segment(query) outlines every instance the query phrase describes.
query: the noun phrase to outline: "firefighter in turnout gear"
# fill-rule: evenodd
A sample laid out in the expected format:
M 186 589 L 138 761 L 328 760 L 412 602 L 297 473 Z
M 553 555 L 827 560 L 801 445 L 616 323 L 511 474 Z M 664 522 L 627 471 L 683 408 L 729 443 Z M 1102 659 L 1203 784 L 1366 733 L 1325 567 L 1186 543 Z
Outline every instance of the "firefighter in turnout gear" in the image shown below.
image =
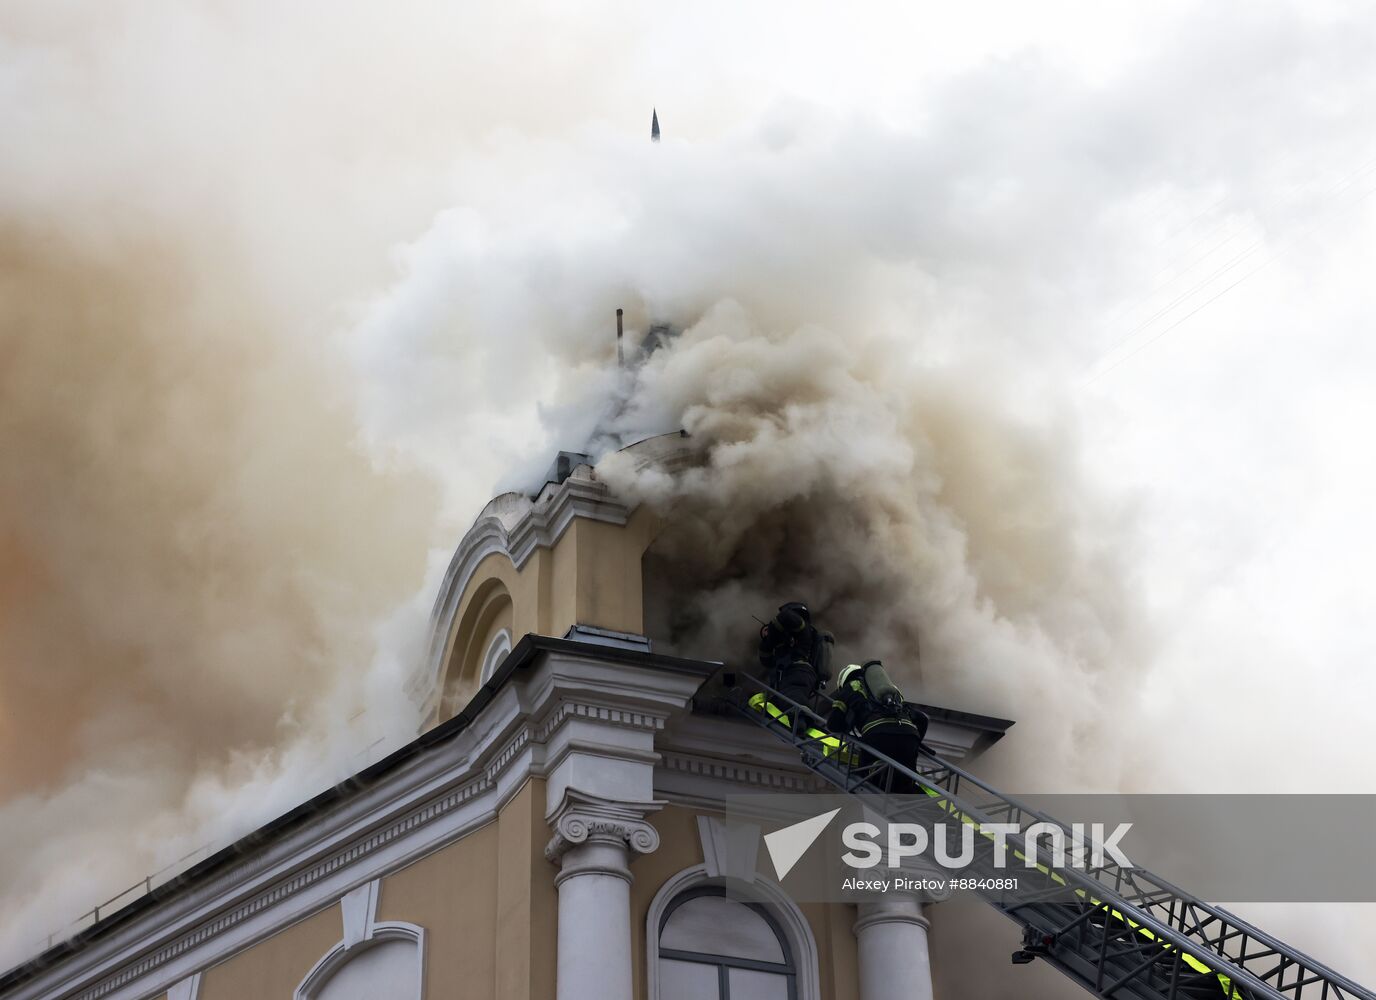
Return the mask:
M 837 690 L 831 695 L 832 707 L 826 724 L 832 732 L 853 736 L 895 761 L 909 768 L 915 768 L 918 752 L 930 721 L 916 705 L 905 701 L 901 692 L 889 678 L 880 661 L 873 660 L 862 664 L 851 664 L 840 673 Z M 918 792 L 918 785 L 906 776 L 893 771 L 888 790 L 895 793 L 908 794 Z
M 830 656 L 834 638 L 831 633 L 815 628 L 807 605 L 795 601 L 782 605 L 773 619 L 761 627 L 758 651 L 761 664 L 765 669 L 768 683 L 782 694 L 798 703 L 811 708 L 830 680 Z

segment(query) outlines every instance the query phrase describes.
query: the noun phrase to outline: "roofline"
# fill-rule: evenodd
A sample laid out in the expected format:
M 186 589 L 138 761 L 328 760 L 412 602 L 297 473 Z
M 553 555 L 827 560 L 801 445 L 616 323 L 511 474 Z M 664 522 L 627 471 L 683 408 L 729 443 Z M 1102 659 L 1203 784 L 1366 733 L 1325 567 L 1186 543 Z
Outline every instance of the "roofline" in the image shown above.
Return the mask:
M 677 672 L 706 678 L 721 668 L 723 663 L 654 653 L 638 649 L 527 633 L 458 714 L 429 730 L 378 761 L 275 818 L 88 927 L 0 976 L 0 992 L 20 984 L 152 909 L 184 893 L 198 883 L 298 827 L 311 818 L 371 788 L 407 762 L 457 737 L 479 716 L 515 672 L 528 668 L 542 652 L 593 655 L 604 661 Z M 934 706 L 919 706 L 934 720 L 947 721 L 983 731 L 987 736 L 979 742 L 981 751 L 1001 738 L 1014 721 Z
M 623 647 L 538 635 L 529 632 L 520 640 L 462 711 L 376 762 L 263 825 L 105 917 L 0 976 L 0 992 L 20 984 L 146 912 L 178 896 L 197 883 L 303 824 L 305 820 L 353 797 L 376 784 L 405 763 L 454 738 L 467 729 L 514 673 L 528 668 L 541 653 L 591 654 L 602 660 L 707 677 L 720 663 L 688 659 Z
M 932 720 L 948 721 L 992 734 L 994 739 L 1000 738 L 1015 724 L 1014 720 L 1009 720 L 958 710 L 923 704 L 918 705 Z

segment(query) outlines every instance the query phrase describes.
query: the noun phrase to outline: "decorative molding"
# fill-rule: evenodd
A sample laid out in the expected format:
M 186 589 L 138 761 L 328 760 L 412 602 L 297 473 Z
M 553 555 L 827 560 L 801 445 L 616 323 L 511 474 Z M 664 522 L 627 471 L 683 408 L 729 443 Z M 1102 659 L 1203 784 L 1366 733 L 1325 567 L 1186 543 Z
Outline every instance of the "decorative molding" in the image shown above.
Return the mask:
M 371 938 L 376 915 L 380 885 L 380 879 L 374 879 L 344 894 L 340 901 L 343 924 L 343 945 L 347 949 Z
M 513 735 L 492 758 L 487 768 L 491 772 L 500 773 L 530 746 L 532 742 L 541 742 L 534 739 L 530 727 L 526 725 Z
M 713 878 L 727 878 L 746 883 L 753 883 L 757 877 L 756 865 L 761 829 L 757 824 L 741 823 L 714 816 L 698 815 L 697 821 L 700 843 L 704 858 L 704 868 L 707 875 Z
M 407 683 L 406 690 L 418 707 L 427 704 L 438 689 L 459 605 L 480 563 L 489 555 L 504 554 L 518 572 L 538 548 L 553 548 L 576 517 L 623 526 L 630 517 L 630 507 L 614 499 L 607 485 L 591 478 L 591 469 L 581 465 L 560 484 L 542 492 L 534 503 L 519 495 L 504 495 L 488 505 L 455 549 L 431 611 L 431 633 L 426 655 Z
M 671 713 L 686 701 L 691 680 L 678 673 L 623 668 L 599 659 L 593 646 L 585 653 L 550 653 L 537 671 L 503 687 L 473 725 L 401 766 L 385 778 L 254 849 L 241 862 L 169 894 L 140 915 L 90 941 L 5 992 L 5 1000 L 138 1000 L 157 995 L 353 892 L 368 910 L 367 884 L 488 824 L 532 775 L 545 775 L 560 751 L 648 763 L 668 717 L 680 739 L 694 738 L 718 746 L 721 735 L 710 720 Z M 628 854 L 652 852 L 658 847 L 658 833 L 648 819 L 664 803 L 652 800 L 610 802 L 567 789 L 549 818 L 554 831 L 549 852 L 567 873 L 576 866 L 567 854 L 579 844 L 614 846 Z M 719 798 L 746 783 L 775 788 L 789 788 L 788 783 L 765 778 L 782 772 L 702 760 L 691 766 L 713 778 L 693 778 Z M 596 703 L 604 687 L 608 698 L 641 699 L 642 706 Z M 586 723 L 571 740 L 562 726 Z M 669 765 L 689 766 L 682 756 Z M 754 730 L 734 726 L 744 737 Z
M 555 831 L 545 850 L 546 859 L 561 865 L 566 854 L 575 847 L 593 841 L 613 843 L 640 854 L 648 854 L 659 848 L 660 838 L 657 829 L 645 818 L 662 807 L 663 802 L 621 802 L 603 799 L 568 788 L 559 807 L 546 819 Z
M 478 566 L 487 556 L 495 554 L 510 556 L 506 529 L 501 520 L 492 516 L 480 516 L 465 536 L 450 562 L 431 612 L 431 634 L 425 657 L 417 666 L 406 684 L 406 691 L 415 705 L 423 705 L 438 686 L 450 637 L 449 633 L 461 597 Z
M 408 942 L 414 945 L 416 966 L 416 991 L 413 997 L 398 997 L 397 1000 L 424 1000 L 424 954 L 425 932 L 421 926 L 404 922 L 377 922 L 376 915 L 381 879 L 375 879 L 346 893 L 340 900 L 344 937 L 314 964 L 293 993 L 294 1000 L 314 1000 L 334 976 L 351 960 L 371 948 L 390 941 Z
M 494 787 L 494 783 L 486 773 L 424 807 L 415 810 L 384 828 L 271 888 L 151 953 L 93 987 L 78 994 L 76 1000 L 97 1000 L 206 941 L 231 929 L 261 911 L 284 901 L 344 867 L 358 862 L 400 837 L 447 814 L 477 795 Z
M 728 782 L 734 785 L 746 785 L 774 791 L 807 793 L 822 790 L 828 787 L 820 778 L 800 765 L 796 772 L 754 764 L 673 751 L 661 751 L 660 763 L 664 770 Z
M 198 972 L 180 981 L 169 989 L 167 995 L 167 1000 L 197 1000 L 199 993 L 202 974 Z
M 513 641 L 511 631 L 503 627 L 493 638 L 484 654 L 479 673 L 479 683 L 485 683 L 489 680 L 493 673 L 511 651 L 513 647 Z
M 533 770 L 529 765 L 517 774 L 510 767 L 530 742 L 528 722 L 495 754 L 484 754 L 485 761 L 454 781 L 452 754 L 439 754 L 421 764 L 412 779 L 421 785 L 394 789 L 388 797 L 401 804 L 422 801 L 386 825 L 350 842 L 265 888 L 243 897 L 247 886 L 283 861 L 282 854 L 301 856 L 302 846 L 275 845 L 198 887 L 193 897 L 180 908 L 198 912 L 225 895 L 240 894 L 241 902 L 208 921 L 191 923 L 190 929 L 131 964 L 122 966 L 104 979 L 74 996 L 75 1000 L 101 1000 L 159 968 L 168 965 L 209 940 L 233 932 L 262 913 L 298 896 L 310 896 L 317 887 L 348 867 L 360 864 L 431 827 L 443 830 L 446 843 L 494 819 L 497 811 Z M 340 811 L 334 819 L 346 824 L 359 816 L 377 817 L 388 807 L 364 801 Z M 426 780 L 434 771 L 444 776 L 449 790 L 426 801 L 423 797 L 432 783 Z M 496 792 L 500 796 L 490 809 L 474 812 L 477 801 Z M 485 730 L 484 738 L 491 746 L 490 734 L 504 726 L 494 725 Z M 418 849 L 422 854 L 442 845 L 426 845 Z M 113 944 L 117 956 L 124 948 Z M 329 829 L 318 836 L 329 837 Z
M 582 701 L 561 700 L 553 711 L 538 725 L 533 735 L 536 742 L 544 743 L 568 720 L 577 718 L 619 728 L 656 732 L 664 729 L 665 717 L 663 713 L 640 711 L 620 706 Z

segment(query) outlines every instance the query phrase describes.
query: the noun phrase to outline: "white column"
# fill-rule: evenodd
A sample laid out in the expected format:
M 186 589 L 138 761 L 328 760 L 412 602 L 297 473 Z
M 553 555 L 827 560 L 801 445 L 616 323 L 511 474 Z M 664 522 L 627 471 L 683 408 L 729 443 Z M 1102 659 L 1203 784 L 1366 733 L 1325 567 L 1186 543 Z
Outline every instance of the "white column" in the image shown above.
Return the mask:
M 633 1000 L 630 888 L 632 877 L 629 866 L 632 853 L 648 853 L 658 847 L 658 832 L 643 819 L 644 811 L 629 804 L 597 802 L 575 793 L 566 793 L 565 805 L 552 821 L 555 831 L 545 855 L 561 867 L 554 881 L 558 892 L 557 1000 Z
M 929 923 L 923 913 L 923 906 L 915 897 L 899 893 L 886 893 L 876 901 L 859 903 L 854 931 L 857 937 L 861 1000 L 887 1000 L 900 995 L 906 1000 L 932 1000 L 933 996 L 927 934 Z

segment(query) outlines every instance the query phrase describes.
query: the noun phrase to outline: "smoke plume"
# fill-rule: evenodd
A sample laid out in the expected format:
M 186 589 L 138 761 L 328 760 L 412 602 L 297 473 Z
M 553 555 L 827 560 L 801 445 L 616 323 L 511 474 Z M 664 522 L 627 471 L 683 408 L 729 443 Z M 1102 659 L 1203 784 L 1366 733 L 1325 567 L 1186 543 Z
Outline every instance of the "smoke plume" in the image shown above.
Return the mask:
M 1118 775 L 1104 772 L 1107 719 L 1097 709 L 1110 695 L 1128 704 L 1142 665 L 1140 630 L 1107 522 L 1085 498 L 1064 426 L 1021 423 L 1005 412 L 997 386 L 945 369 L 932 371 L 904 355 L 903 341 L 867 336 L 864 303 L 855 302 L 854 328 L 771 327 L 773 316 L 754 317 L 736 302 L 718 304 L 645 362 L 621 424 L 631 428 L 679 422 L 704 452 L 701 464 L 678 474 L 636 469 L 626 452 L 611 453 L 597 471 L 625 495 L 661 510 L 668 526 L 653 550 L 671 575 L 680 643 L 698 654 L 749 656 L 749 609 L 763 616 L 792 595 L 802 596 L 838 638 L 842 660 L 882 657 L 922 700 L 1023 720 L 1018 736 L 1039 753 L 1004 774 L 1024 787 L 1045 777 L 1045 760 L 1055 760 L 1057 781 L 1116 783 Z
M 989 762 L 1023 789 L 1136 788 L 1184 775 L 1183 756 L 1144 762 L 1114 736 L 1146 725 L 1135 706 L 1159 697 L 1159 626 L 1141 598 L 1137 504 L 1099 483 L 1084 438 L 1115 417 L 1112 405 L 1074 390 L 1089 369 L 1143 342 L 1122 335 L 1190 282 L 1189 261 L 1280 233 L 1336 202 L 1368 157 L 1371 25 L 1282 7 L 1163 22 L 1112 59 L 1066 51 L 1059 25 L 1024 25 L 1034 43 L 998 42 L 958 65 L 938 30 L 863 29 L 853 74 L 786 57 L 772 30 L 708 31 L 675 14 L 524 6 L 487 14 L 414 5 L 168 3 L 61 4 L 6 10 L 0 53 L 0 110 L 7 137 L 0 189 L 0 965 L 29 956 L 46 930 L 194 850 L 221 844 L 302 800 L 413 730 L 400 682 L 424 644 L 424 612 L 454 542 L 495 489 L 526 486 L 556 447 L 594 450 L 600 476 L 671 521 L 655 552 L 681 590 L 678 642 L 713 655 L 739 655 L 758 615 L 797 595 L 814 603 L 851 657 L 883 657 L 918 699 L 1019 721 Z M 677 479 L 627 467 L 616 446 L 682 426 L 699 446 L 703 462 Z M 628 372 L 615 368 L 612 314 L 623 306 L 633 343 L 658 324 L 676 332 Z M 834 23 L 787 4 L 777 14 L 832 55 Z M 648 142 L 649 93 L 662 111 L 663 141 Z M 934 67 L 919 85 L 911 68 L 917 44 Z M 989 995 L 957 980 L 944 995 Z

